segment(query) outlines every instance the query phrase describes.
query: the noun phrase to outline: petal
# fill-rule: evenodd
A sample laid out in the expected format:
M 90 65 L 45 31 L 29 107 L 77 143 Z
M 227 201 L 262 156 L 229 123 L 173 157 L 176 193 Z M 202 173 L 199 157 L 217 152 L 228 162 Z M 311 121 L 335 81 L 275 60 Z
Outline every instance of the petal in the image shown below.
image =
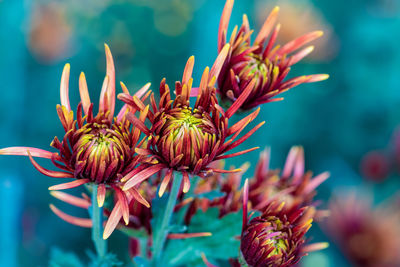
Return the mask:
M 112 233 L 115 229 L 120 221 L 120 220 L 122 216 L 122 212 L 121 207 L 119 202 L 117 202 L 110 215 L 106 223 L 103 234 L 103 239 L 107 239 Z
M 60 184 L 49 187 L 49 190 L 62 190 L 67 189 L 74 188 L 79 186 L 90 182 L 90 180 L 88 179 L 78 179 L 71 182 Z
M 171 179 L 173 174 L 173 170 L 172 169 L 168 169 L 167 173 L 166 174 L 166 175 L 162 181 L 160 185 L 159 191 L 158 193 L 159 197 L 163 197 L 162 196 L 164 193 Z
M 220 72 L 225 62 L 227 57 L 230 50 L 230 45 L 228 44 L 226 44 L 223 48 L 219 54 L 212 67 L 210 71 L 209 78 L 208 77 L 209 82 L 215 77 L 216 81 L 218 79 Z M 213 86 L 212 84 L 211 86 Z
M 134 186 L 149 178 L 151 176 L 162 170 L 164 167 L 165 169 L 165 165 L 161 164 L 156 164 L 158 165 L 153 165 L 143 170 L 136 174 L 126 182 L 123 188 L 124 191 L 128 190 Z
M 107 92 L 108 101 L 107 101 L 109 106 L 108 107 L 110 112 L 109 116 L 109 120 L 111 121 L 114 115 L 115 105 L 115 70 L 113 58 L 110 50 L 107 44 L 104 44 L 105 47 L 106 61 L 107 76 L 109 77 L 109 84 Z
M 140 203 L 148 208 L 150 208 L 150 204 L 148 202 L 140 193 L 134 186 L 133 188 L 132 188 L 128 191 L 132 196 L 132 197 Z
M 320 31 L 315 31 L 310 33 L 309 33 L 302 36 L 286 44 L 277 51 L 277 54 L 281 56 L 293 52 L 304 45 L 322 36 L 324 32 Z
M 191 56 L 188 60 L 185 67 L 182 79 L 182 85 L 187 84 L 192 77 L 192 73 L 194 65 L 194 56 Z
M 126 225 L 130 224 L 129 223 L 129 209 L 128 200 L 125 194 L 121 189 L 116 186 L 113 187 L 116 193 L 117 198 L 120 205 L 123 219 Z
M 225 113 L 225 116 L 229 118 L 240 108 L 252 91 L 257 81 L 256 79 L 253 79 L 246 87 L 237 99 L 228 109 Z
M 41 173 L 47 176 L 55 178 L 74 178 L 74 176 L 73 174 L 68 172 L 54 171 L 49 170 L 44 168 L 37 163 L 32 157 L 29 151 L 27 152 L 30 160 L 34 167 Z
M 85 76 L 83 72 L 81 72 L 79 79 L 79 89 L 82 105 L 85 115 L 88 115 L 89 110 L 91 103 L 90 96 L 89 96 L 87 84 Z
M 227 0 L 224 7 L 219 26 L 218 35 L 218 51 L 222 51 L 221 50 L 225 44 L 226 40 L 226 35 L 229 23 L 230 17 L 232 12 L 234 1 L 235 0 Z
M 101 91 L 99 103 L 99 113 L 103 112 L 105 114 L 108 109 L 108 104 L 109 106 L 108 99 L 108 95 L 107 97 L 109 84 L 109 77 L 107 74 L 104 80 Z
M 75 206 L 85 209 L 88 209 L 91 205 L 91 204 L 88 200 L 71 195 L 60 191 L 51 191 L 50 194 L 54 197 L 62 201 L 72 205 Z
M 71 111 L 69 99 L 69 84 L 70 68 L 70 64 L 67 63 L 64 67 L 61 79 L 60 90 L 61 105 L 65 107 L 69 111 Z
M 212 233 L 210 232 L 200 232 L 198 233 L 172 233 L 168 234 L 167 238 L 170 239 L 185 239 L 199 237 L 207 237 L 212 236 Z
M 253 151 L 259 149 L 259 147 L 254 147 L 252 148 L 238 152 L 226 155 L 216 157 L 215 161 L 216 160 L 217 160 L 229 158 L 245 154 Z
M 187 172 L 183 172 L 183 190 L 182 188 L 183 193 L 187 193 L 189 191 L 190 187 L 190 181 L 189 176 Z
M 249 190 L 248 179 L 246 179 L 244 184 L 243 191 L 242 210 L 243 214 L 242 217 L 243 215 L 242 223 L 243 221 L 242 227 L 242 231 L 244 230 L 247 225 L 248 217 L 247 213 L 249 212 L 247 211 L 248 205 L 248 198 Z
M 98 185 L 97 198 L 98 206 L 101 207 L 103 207 L 105 199 L 106 193 L 106 188 L 105 184 L 100 184 Z
M 263 44 L 268 37 L 271 32 L 271 31 L 275 24 L 279 12 L 279 8 L 277 5 L 271 12 L 266 20 L 263 25 L 256 38 L 254 42 L 254 45 L 263 45 Z
M 54 205 L 50 204 L 50 209 L 59 217 L 65 221 L 71 224 L 76 225 L 81 227 L 90 228 L 92 227 L 92 223 L 91 219 L 81 218 L 75 217 L 67 214 L 61 211 L 57 208 Z
M 306 186 L 304 193 L 307 194 L 311 192 L 326 180 L 330 177 L 330 173 L 329 172 L 325 172 L 321 174 L 320 174 L 311 180 Z
M 6 148 L 0 149 L 0 155 L 13 155 L 28 156 L 28 150 L 32 157 L 37 157 L 51 159 L 54 153 L 44 150 L 36 148 L 28 147 L 10 147 Z

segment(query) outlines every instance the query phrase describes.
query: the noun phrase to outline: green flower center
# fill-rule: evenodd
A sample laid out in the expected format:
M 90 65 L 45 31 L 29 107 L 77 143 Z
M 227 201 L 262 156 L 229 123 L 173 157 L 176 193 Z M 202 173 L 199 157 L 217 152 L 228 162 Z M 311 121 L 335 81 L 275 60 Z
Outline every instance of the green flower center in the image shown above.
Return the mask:
M 73 155 L 72 159 L 75 166 L 75 174 L 77 178 L 87 178 L 98 183 L 106 182 L 111 179 L 115 179 L 117 174 L 124 165 L 124 158 L 128 155 L 129 151 L 122 135 L 118 131 L 111 129 L 106 125 L 102 125 L 95 123 L 91 124 L 87 124 L 76 132 L 74 136 L 77 140 L 73 147 Z
M 205 163 L 212 151 L 217 141 L 218 133 L 209 114 L 188 107 L 170 109 L 168 112 L 162 114 L 160 118 L 164 123 L 155 128 L 154 145 L 154 149 L 163 161 L 171 167 L 180 170 L 186 170 L 190 173 L 198 171 L 195 165 Z

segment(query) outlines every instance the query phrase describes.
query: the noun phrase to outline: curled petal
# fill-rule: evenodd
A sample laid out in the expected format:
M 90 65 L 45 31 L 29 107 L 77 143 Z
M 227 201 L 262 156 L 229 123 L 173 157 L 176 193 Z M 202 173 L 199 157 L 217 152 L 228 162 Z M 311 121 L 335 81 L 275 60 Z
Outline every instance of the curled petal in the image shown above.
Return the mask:
M 74 178 L 74 176 L 73 174 L 68 172 L 54 171 L 49 170 L 39 165 L 32 157 L 29 151 L 27 152 L 30 160 L 34 167 L 41 173 L 47 176 L 57 178 Z
M 76 225 L 81 227 L 90 228 L 92 227 L 92 223 L 91 219 L 81 218 L 75 217 L 67 214 L 63 212 L 54 206 L 55 205 L 50 204 L 50 209 L 59 217 L 65 221 L 71 224 Z

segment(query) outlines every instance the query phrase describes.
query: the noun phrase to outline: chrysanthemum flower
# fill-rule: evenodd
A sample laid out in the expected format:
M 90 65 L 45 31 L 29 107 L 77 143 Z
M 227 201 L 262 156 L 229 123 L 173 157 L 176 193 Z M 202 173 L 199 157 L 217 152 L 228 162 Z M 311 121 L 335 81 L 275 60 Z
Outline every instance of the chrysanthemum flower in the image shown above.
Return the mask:
M 219 191 L 224 195 L 211 200 L 207 198 L 195 197 L 190 204 L 185 217 L 185 223 L 189 225 L 191 219 L 199 209 L 206 211 L 208 208 L 215 207 L 219 208 L 219 216 L 220 218 L 230 213 L 240 211 L 242 204 L 242 194 L 241 190 L 242 178 L 243 175 L 249 167 L 249 163 L 244 163 L 240 168 L 241 172 L 228 173 L 225 178 L 221 173 L 215 173 L 206 179 L 199 181 L 194 190 L 196 196 L 214 191 Z M 220 161 L 215 163 L 216 167 L 223 168 L 224 164 L 224 161 Z
M 248 185 L 246 180 L 243 199 L 243 225 L 240 249 L 242 258 L 248 266 L 257 267 L 278 267 L 292 266 L 298 262 L 307 252 L 318 250 L 326 247 L 326 243 L 313 244 L 305 246 L 305 240 L 304 236 L 311 226 L 315 212 L 314 207 L 308 207 L 285 209 L 285 203 L 271 202 L 260 216 L 254 218 L 249 221 L 247 212 L 248 198 Z
M 30 160 L 35 168 L 44 175 L 56 178 L 76 178 L 71 182 L 51 186 L 49 190 L 60 190 L 72 188 L 89 183 L 94 183 L 98 185 L 98 193 L 97 198 L 99 206 L 103 205 L 107 190 L 112 189 L 118 197 L 115 213 L 123 216 L 127 224 L 129 220 L 129 214 L 128 203 L 134 198 L 143 204 L 148 206 L 147 202 L 139 193 L 134 186 L 127 192 L 122 191 L 120 187 L 121 183 L 120 179 L 136 166 L 138 159 L 134 149 L 139 143 L 140 129 L 133 127 L 125 117 L 128 111 L 134 113 L 140 108 L 125 105 L 114 119 L 115 99 L 115 70 L 112 56 L 109 47 L 105 44 L 105 49 L 107 65 L 107 72 L 101 92 L 98 115 L 93 116 L 93 104 L 90 99 L 84 73 L 81 73 L 79 80 L 79 87 L 81 102 L 78 106 L 76 120 L 70 106 L 69 95 L 69 83 L 70 65 L 66 64 L 62 73 L 60 91 L 61 105 L 57 105 L 57 113 L 66 133 L 61 141 L 56 136 L 50 145 L 58 151 L 52 152 L 36 148 L 26 147 L 12 147 L 0 149 L 0 155 L 18 155 L 29 156 Z M 50 159 L 59 170 L 55 171 L 46 169 L 38 164 L 33 157 Z M 144 95 L 149 87 L 149 83 L 135 94 L 135 98 L 143 97 L 143 101 L 150 94 Z M 108 221 L 106 229 L 110 234 L 110 226 L 116 222 Z M 127 93 L 127 89 L 123 85 L 123 90 Z M 74 221 L 70 216 L 68 221 Z M 139 119 L 144 121 L 145 117 Z
M 312 171 L 305 172 L 304 152 L 303 147 L 293 146 L 288 155 L 282 173 L 278 170 L 270 170 L 269 166 L 270 152 L 269 148 L 265 149 L 261 154 L 256 167 L 254 178 L 250 180 L 249 187 L 249 198 L 253 209 L 261 211 L 271 202 L 275 200 L 279 202 L 285 202 L 285 208 L 294 206 L 299 207 L 313 205 L 314 199 L 316 193 L 315 189 L 323 182 L 329 178 L 329 173 L 325 172 L 313 177 Z M 321 215 L 322 210 L 318 215 Z
M 272 98 L 279 94 L 288 90 L 300 84 L 321 81 L 327 79 L 328 75 L 323 74 L 311 75 L 306 75 L 285 80 L 288 75 L 290 68 L 313 51 L 313 46 L 309 46 L 299 51 L 297 50 L 312 41 L 322 36 L 322 31 L 317 31 L 306 34 L 282 46 L 275 46 L 275 42 L 279 33 L 280 25 L 275 26 L 279 8 L 274 8 L 265 22 L 252 45 L 250 39 L 253 31 L 250 28 L 248 20 L 246 15 L 243 16 L 243 22 L 241 28 L 235 27 L 231 35 L 230 39 L 227 39 L 227 31 L 234 0 L 227 0 L 221 19 L 218 36 L 218 50 L 221 51 L 226 43 L 230 43 L 231 47 L 227 59 L 218 78 L 218 89 L 223 101 L 233 103 L 249 85 L 254 80 L 256 81 L 246 99 L 240 107 L 243 110 L 249 110 L 264 103 L 282 100 L 282 98 Z M 269 38 L 268 42 L 265 41 Z
M 326 221 L 325 228 L 332 239 L 354 265 L 355 266 L 371 267 L 380 266 L 400 266 L 400 256 L 399 252 L 400 244 L 400 219 L 398 207 L 384 206 L 373 208 L 371 206 L 371 199 L 360 198 L 353 193 L 348 195 L 342 195 L 332 200 L 330 204 L 330 218 Z
M 238 109 L 246 98 L 251 89 L 252 82 L 230 108 L 225 111 L 221 108 L 216 97 L 216 89 L 214 85 L 229 49 L 229 44 L 221 52 L 210 71 L 208 66 L 204 72 L 198 88 L 192 88 L 193 79 L 191 79 L 194 62 L 194 57 L 190 57 L 185 68 L 182 81 L 175 84 L 175 99 L 171 99 L 171 92 L 164 78 L 160 85 L 160 99 L 157 105 L 154 95 L 151 96 L 151 103 L 152 111 L 147 112 L 151 127 L 149 128 L 141 121 L 132 116 L 127 118 L 149 138 L 142 148 L 137 148 L 136 152 L 145 158 L 135 173 L 131 173 L 123 178 L 126 183 L 123 190 L 130 189 L 163 169 L 167 170 L 165 177 L 161 182 L 159 194 L 162 195 L 173 176 L 174 171 L 181 172 L 183 176 L 183 192 L 188 192 L 190 185 L 189 175 L 197 175 L 204 178 L 214 172 L 230 172 L 210 167 L 210 162 L 243 154 L 257 148 L 253 148 L 231 154 L 226 153 L 241 144 L 255 132 L 264 122 L 260 123 L 241 137 L 235 140 L 242 131 L 259 113 L 258 109 L 246 117 L 230 127 L 228 126 L 231 117 Z M 128 104 L 135 106 L 129 95 L 123 94 L 118 97 Z M 190 104 L 190 96 L 197 96 L 195 104 Z

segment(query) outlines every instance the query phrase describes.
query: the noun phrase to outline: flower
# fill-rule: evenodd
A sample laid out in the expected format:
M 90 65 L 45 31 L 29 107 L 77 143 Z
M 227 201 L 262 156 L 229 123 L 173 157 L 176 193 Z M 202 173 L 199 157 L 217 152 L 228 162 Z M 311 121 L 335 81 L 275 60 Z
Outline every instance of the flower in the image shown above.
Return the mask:
M 204 71 L 199 88 L 192 88 L 193 79 L 191 78 L 194 64 L 194 57 L 190 57 L 185 68 L 182 81 L 175 84 L 175 99 L 171 99 L 170 90 L 164 78 L 160 85 L 160 100 L 157 106 L 154 95 L 150 96 L 152 111 L 146 114 L 151 124 L 150 129 L 141 121 L 132 116 L 128 117 L 133 125 L 140 129 L 148 136 L 147 140 L 141 148 L 137 148 L 136 152 L 143 157 L 141 165 L 136 172 L 125 176 L 121 181 L 125 181 L 124 190 L 130 189 L 163 169 L 167 170 L 166 174 L 160 185 L 159 196 L 163 194 L 175 171 L 182 173 L 183 177 L 183 192 L 187 192 L 190 187 L 189 175 L 197 175 L 203 178 L 215 172 L 235 172 L 240 170 L 225 171 L 208 166 L 214 161 L 235 156 L 255 150 L 257 147 L 230 154 L 225 154 L 242 143 L 265 123 L 260 123 L 247 133 L 235 141 L 238 136 L 242 131 L 259 113 L 258 109 L 230 127 L 228 127 L 230 118 L 238 109 L 245 99 L 247 94 L 251 88 L 251 84 L 235 102 L 230 108 L 225 111 L 221 108 L 216 97 L 216 90 L 214 85 L 229 49 L 229 45 L 225 45 L 210 71 L 208 67 Z M 128 94 L 121 94 L 117 97 L 126 103 L 134 106 L 136 105 Z M 195 105 L 190 105 L 190 96 L 197 96 Z
M 399 253 L 400 241 L 400 219 L 398 207 L 382 206 L 375 208 L 371 208 L 371 199 L 360 198 L 353 193 L 334 198 L 330 201 L 330 208 L 331 214 L 329 220 L 326 220 L 325 229 L 332 239 L 354 265 L 355 266 L 371 267 L 380 266 L 400 266 L 400 257 Z
M 242 177 L 243 175 L 249 167 L 249 163 L 244 163 L 240 168 L 241 172 L 228 173 L 226 178 L 223 177 L 221 173 L 216 173 L 204 180 L 199 181 L 194 190 L 195 196 L 191 202 L 185 216 L 185 223 L 189 225 L 191 219 L 199 209 L 205 211 L 209 208 L 216 207 L 219 209 L 219 217 L 221 218 L 228 214 L 239 211 L 241 209 L 242 201 L 241 195 L 242 195 L 241 189 Z M 202 197 L 202 195 L 213 191 L 219 192 L 224 195 L 209 200 L 207 197 Z M 222 169 L 224 165 L 224 161 L 221 161 L 213 163 Z
M 363 175 L 363 176 L 372 181 L 378 182 L 383 180 L 388 177 L 391 168 L 390 163 L 390 159 L 386 156 L 384 152 L 380 151 L 371 151 L 366 154 L 362 159 L 361 164 L 361 171 Z
M 300 84 L 321 81 L 326 79 L 330 76 L 324 74 L 310 75 L 306 75 L 289 79 L 284 81 L 290 70 L 290 68 L 313 51 L 314 47 L 309 46 L 297 52 L 296 51 L 308 43 L 322 36 L 323 31 L 317 31 L 306 34 L 282 46 L 274 46 L 277 37 L 280 29 L 280 25 L 275 26 L 279 8 L 275 6 L 251 45 L 250 38 L 253 32 L 250 28 L 248 20 L 246 15 L 243 16 L 243 22 L 240 28 L 235 27 L 229 40 L 227 38 L 227 31 L 234 0 L 227 0 L 221 17 L 218 35 L 218 50 L 221 51 L 226 43 L 230 44 L 231 48 L 218 79 L 218 87 L 222 100 L 231 104 L 235 101 L 249 85 L 255 81 L 251 91 L 246 99 L 240 107 L 243 110 L 249 110 L 262 104 L 274 101 L 282 100 L 282 98 L 272 98 Z M 265 42 L 269 36 L 269 42 Z
M 66 133 L 61 141 L 56 136 L 50 145 L 59 152 L 51 152 L 37 148 L 25 147 L 12 147 L 0 149 L 0 155 L 19 155 L 28 156 L 34 167 L 44 175 L 56 178 L 76 178 L 71 182 L 51 186 L 48 190 L 60 190 L 72 188 L 85 184 L 92 183 L 98 185 L 98 192 L 97 199 L 99 207 L 103 205 L 107 190 L 114 190 L 118 198 L 117 208 L 114 217 L 119 219 L 122 215 L 126 223 L 130 222 L 128 204 L 133 198 L 148 207 L 148 203 L 138 192 L 134 186 L 127 192 L 121 191 L 121 178 L 134 169 L 138 161 L 138 157 L 135 153 L 135 147 L 139 144 L 140 129 L 133 127 L 126 118 L 128 111 L 133 113 L 138 110 L 134 107 L 124 106 L 114 119 L 115 99 L 115 70 L 112 56 L 109 47 L 105 45 L 107 68 L 107 74 L 104 80 L 100 98 L 98 114 L 94 117 L 93 112 L 93 104 L 90 99 L 85 76 L 82 71 L 79 80 L 79 87 L 81 102 L 77 108 L 77 118 L 74 120 L 74 114 L 70 106 L 69 95 L 69 83 L 70 65 L 66 64 L 62 73 L 60 89 L 61 105 L 57 105 L 57 113 Z M 58 171 L 48 170 L 38 164 L 33 157 L 50 159 Z M 149 83 L 135 94 L 135 97 L 145 99 L 150 94 L 144 95 L 150 86 Z M 105 236 L 111 233 L 114 228 L 110 226 L 117 225 L 109 219 L 105 229 Z M 121 83 L 124 91 L 128 92 L 125 86 Z M 68 197 L 63 199 L 68 201 Z
M 272 202 L 267 206 L 262 214 L 254 218 L 249 221 L 247 212 L 248 200 L 248 181 L 246 180 L 244 188 L 243 203 L 243 225 L 240 248 L 242 261 L 244 260 L 247 265 L 256 267 L 258 266 L 279 267 L 292 266 L 298 262 L 302 256 L 306 255 L 307 252 L 318 250 L 326 247 L 327 243 L 318 243 L 305 246 L 305 241 L 304 236 L 311 226 L 315 212 L 314 207 L 308 207 L 285 209 L 285 202 Z
M 311 171 L 305 172 L 304 149 L 299 146 L 293 146 L 288 155 L 282 173 L 278 170 L 269 170 L 270 149 L 266 148 L 261 154 L 255 170 L 254 179 L 251 179 L 249 185 L 249 199 L 254 210 L 263 211 L 268 204 L 275 200 L 279 202 L 285 202 L 285 208 L 298 207 L 302 207 L 311 205 L 315 206 L 314 199 L 316 193 L 315 189 L 331 175 L 327 172 L 321 173 L 313 178 Z M 323 211 L 318 211 L 318 215 L 323 215 Z

